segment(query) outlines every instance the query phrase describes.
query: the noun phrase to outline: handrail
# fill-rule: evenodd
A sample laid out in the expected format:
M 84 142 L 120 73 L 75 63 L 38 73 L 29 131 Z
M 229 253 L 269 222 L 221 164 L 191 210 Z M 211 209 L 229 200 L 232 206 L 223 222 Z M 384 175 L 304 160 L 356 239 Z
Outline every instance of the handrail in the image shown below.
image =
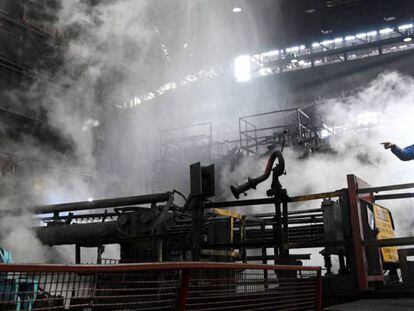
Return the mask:
M 298 107 L 296 108 L 291 108 L 279 110 L 271 111 L 263 113 L 261 113 L 239 117 L 239 119 L 251 118 L 261 116 L 272 114 L 278 113 L 289 112 L 297 111 L 301 108 Z
M 388 191 L 405 189 L 414 188 L 414 183 L 404 183 L 406 184 L 387 185 L 388 186 L 371 187 L 358 189 L 357 192 L 359 194 L 371 193 L 375 193 L 383 191 Z
M 279 265 L 252 264 L 236 263 L 223 263 L 201 262 L 167 262 L 163 263 L 145 263 L 127 264 L 105 265 L 73 265 L 51 264 L 0 264 L 0 272 L 95 272 L 112 272 L 110 273 L 119 272 L 149 271 L 172 270 L 220 269 L 230 269 L 245 270 L 249 269 L 266 270 L 274 270 L 281 271 L 285 270 L 294 271 L 321 271 L 321 267 L 313 266 L 301 266 Z

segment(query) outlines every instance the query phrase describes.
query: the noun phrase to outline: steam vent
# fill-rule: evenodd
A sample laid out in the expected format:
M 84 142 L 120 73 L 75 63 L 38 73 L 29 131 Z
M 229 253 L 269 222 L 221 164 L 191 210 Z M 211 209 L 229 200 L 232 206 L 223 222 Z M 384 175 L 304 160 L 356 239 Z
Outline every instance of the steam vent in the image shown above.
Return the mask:
M 98 310 L 195 311 L 414 311 L 414 1 L 401 0 L 0 0 L 0 311 Z

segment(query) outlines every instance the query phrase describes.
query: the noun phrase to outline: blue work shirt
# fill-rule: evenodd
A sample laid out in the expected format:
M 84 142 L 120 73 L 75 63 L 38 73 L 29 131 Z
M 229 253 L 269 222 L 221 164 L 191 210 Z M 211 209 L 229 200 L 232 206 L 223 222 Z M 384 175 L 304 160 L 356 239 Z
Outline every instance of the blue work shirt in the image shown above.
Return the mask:
M 392 147 L 391 150 L 400 160 L 405 161 L 413 160 L 414 158 L 414 145 L 411 145 L 404 148 L 401 148 L 397 146 Z
M 14 262 L 13 261 L 11 253 L 7 250 L 1 247 L 0 248 L 0 263 L 10 264 Z

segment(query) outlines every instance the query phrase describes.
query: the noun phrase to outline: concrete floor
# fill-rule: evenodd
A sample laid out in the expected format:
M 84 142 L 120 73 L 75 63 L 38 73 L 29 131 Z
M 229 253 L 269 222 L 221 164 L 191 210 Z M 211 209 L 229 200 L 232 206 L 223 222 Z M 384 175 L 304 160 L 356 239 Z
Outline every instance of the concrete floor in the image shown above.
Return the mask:
M 334 306 L 330 307 L 324 309 L 324 311 L 414 311 L 414 299 L 373 299 L 371 300 L 360 300 L 353 302 Z

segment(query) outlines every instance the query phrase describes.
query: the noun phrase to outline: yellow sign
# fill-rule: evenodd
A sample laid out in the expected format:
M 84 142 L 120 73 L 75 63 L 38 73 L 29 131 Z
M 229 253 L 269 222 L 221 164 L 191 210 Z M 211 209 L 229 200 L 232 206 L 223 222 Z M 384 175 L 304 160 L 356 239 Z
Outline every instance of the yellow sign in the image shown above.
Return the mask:
M 373 204 L 375 222 L 375 226 L 378 231 L 377 240 L 386 239 L 390 239 L 395 238 L 395 235 L 393 227 L 392 222 L 391 214 L 389 210 L 385 208 L 375 204 Z M 398 251 L 397 247 L 382 247 L 381 252 L 383 257 L 383 261 L 387 263 L 399 263 L 398 255 Z

